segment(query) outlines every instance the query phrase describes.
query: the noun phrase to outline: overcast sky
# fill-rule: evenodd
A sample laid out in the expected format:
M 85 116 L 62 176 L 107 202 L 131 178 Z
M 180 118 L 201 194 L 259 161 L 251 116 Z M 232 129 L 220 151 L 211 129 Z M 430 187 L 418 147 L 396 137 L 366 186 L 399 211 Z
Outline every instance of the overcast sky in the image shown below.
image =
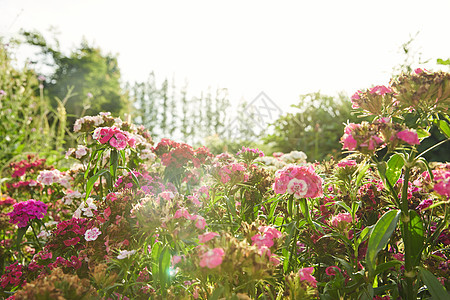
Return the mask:
M 60 41 L 63 49 L 72 49 L 80 44 L 82 37 L 107 52 L 117 54 L 124 81 L 144 81 L 153 70 L 158 78 L 175 77 L 178 86 L 182 86 L 186 79 L 189 83 L 189 92 L 193 94 L 208 87 L 228 88 L 231 100 L 237 102 L 243 99 L 250 101 L 262 91 L 284 109 L 297 102 L 300 94 L 319 91 L 330 94 L 344 91 L 351 94 L 358 89 L 388 83 L 393 67 L 399 64 L 403 59 L 399 52 L 400 46 L 418 32 L 413 51 L 422 53 L 422 58 L 429 59 L 434 63 L 424 66 L 436 70 L 435 62 L 437 58 L 450 58 L 449 19 L 450 1 L 381 0 L 377 1 L 260 1 L 211 1 L 169 1 L 130 0 L 126 1 L 98 0 L 0 0 L 0 35 L 8 37 L 16 36 L 19 29 L 46 31 L 51 25 L 58 28 Z

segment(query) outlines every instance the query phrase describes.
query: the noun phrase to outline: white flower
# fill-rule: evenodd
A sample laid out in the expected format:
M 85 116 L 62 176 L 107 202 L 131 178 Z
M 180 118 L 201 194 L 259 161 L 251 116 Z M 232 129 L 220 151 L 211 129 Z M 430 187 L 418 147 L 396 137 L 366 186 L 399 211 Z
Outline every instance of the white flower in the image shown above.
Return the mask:
M 82 145 L 78 145 L 76 152 L 75 150 L 75 155 L 77 159 L 80 159 L 87 154 L 87 153 L 88 148 L 87 147 Z
M 87 241 L 92 241 L 96 240 L 98 236 L 102 233 L 97 227 L 94 227 L 91 229 L 86 230 L 85 235 L 86 242 Z
M 121 259 L 128 258 L 136 252 L 136 250 L 126 251 L 128 250 L 122 250 L 119 252 L 119 256 L 118 254 L 117 259 Z

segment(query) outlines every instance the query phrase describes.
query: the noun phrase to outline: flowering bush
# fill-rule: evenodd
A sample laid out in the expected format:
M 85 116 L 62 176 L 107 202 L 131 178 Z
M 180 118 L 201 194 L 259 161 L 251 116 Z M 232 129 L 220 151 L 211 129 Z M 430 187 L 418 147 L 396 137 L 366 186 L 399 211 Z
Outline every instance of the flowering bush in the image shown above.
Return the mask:
M 359 91 L 352 98 L 354 108 L 369 118 L 359 124 L 348 124 L 341 140 L 348 156 L 339 161 L 308 164 L 303 152 L 265 156 L 258 150 L 243 147 L 236 155 L 225 153 L 213 157 L 205 147 L 196 148 L 164 138 L 154 147 L 150 134 L 143 129 L 106 114 L 78 119 L 73 130 L 87 143 L 69 150 L 67 157 L 78 163 L 64 172 L 30 159 L 11 165 L 10 178 L 3 188 L 6 193 L 0 200 L 0 223 L 2 268 L 0 282 L 2 296 L 19 299 L 39 295 L 82 295 L 102 299 L 385 299 L 449 298 L 449 245 L 448 212 L 450 164 L 429 164 L 417 150 L 433 124 L 450 138 L 447 107 L 450 95 L 449 74 L 424 71 L 402 76 L 388 86 L 376 86 L 366 91 Z

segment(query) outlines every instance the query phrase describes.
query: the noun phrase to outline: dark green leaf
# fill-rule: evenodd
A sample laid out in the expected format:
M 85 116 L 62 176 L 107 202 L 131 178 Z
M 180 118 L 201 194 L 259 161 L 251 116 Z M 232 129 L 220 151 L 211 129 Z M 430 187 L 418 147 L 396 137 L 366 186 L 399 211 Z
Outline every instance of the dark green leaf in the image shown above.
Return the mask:
M 397 225 L 398 219 L 401 212 L 396 210 L 391 210 L 384 214 L 376 224 L 371 233 L 368 243 L 368 247 L 366 255 L 366 261 L 368 265 L 369 271 L 371 274 L 375 270 L 376 264 L 376 259 L 379 252 L 382 249 L 386 246 L 389 240 Z
M 409 245 L 405 245 L 405 247 L 409 247 L 412 251 L 410 253 L 410 261 L 419 261 L 421 256 L 422 247 L 424 243 L 424 232 L 423 223 L 421 218 L 416 211 L 410 210 L 409 213 L 410 220 L 408 223 L 408 229 L 411 234 L 411 239 Z
M 429 271 L 421 267 L 419 267 L 419 273 L 422 280 L 424 282 L 428 289 L 433 299 L 434 300 L 448 300 L 450 296 L 449 294 L 444 287 L 434 275 Z
M 108 170 L 104 169 L 103 169 L 93 176 L 89 178 L 88 182 L 86 184 L 86 193 L 85 200 L 89 197 L 90 193 L 92 190 L 95 183 L 98 179 L 101 176 L 108 172 Z

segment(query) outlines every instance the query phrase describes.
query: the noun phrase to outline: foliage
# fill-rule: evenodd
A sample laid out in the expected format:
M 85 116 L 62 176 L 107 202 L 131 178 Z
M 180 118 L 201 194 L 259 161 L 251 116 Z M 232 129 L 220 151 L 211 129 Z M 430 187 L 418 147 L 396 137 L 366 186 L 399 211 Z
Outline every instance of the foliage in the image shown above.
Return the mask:
M 10 56 L 10 51 L 14 44 L 6 45 L 2 43 L 0 46 L 0 138 L 2 141 L 0 144 L 0 174 L 6 168 L 9 161 L 25 152 L 33 153 L 38 151 L 45 155 L 50 155 L 53 150 L 59 151 L 62 149 L 66 118 L 66 113 L 63 105 L 60 101 L 54 110 L 50 107 L 47 99 L 43 95 L 44 89 L 42 83 L 42 78 L 38 77 L 36 73 L 26 66 L 22 70 L 18 70 L 13 66 L 13 62 Z M 66 98 L 70 96 L 66 94 Z
M 53 109 L 57 107 L 59 101 L 63 100 L 70 89 L 72 93 L 70 98 L 66 100 L 65 105 L 68 114 L 69 128 L 73 125 L 74 121 L 85 114 L 95 115 L 102 111 L 109 111 L 116 114 L 129 112 L 128 101 L 126 96 L 120 86 L 120 71 L 116 57 L 110 54 L 104 55 L 99 48 L 94 47 L 88 44 L 87 41 L 82 41 L 80 46 L 68 55 L 64 54 L 59 48 L 59 44 L 57 40 L 53 46 L 45 39 L 43 35 L 37 32 L 30 32 L 24 31 L 23 34 L 28 44 L 38 47 L 43 59 L 52 71 L 47 77 L 44 83 L 46 90 L 46 95 L 51 101 Z
M 300 96 L 300 100 L 299 104 L 292 106 L 298 111 L 295 113 L 288 112 L 272 124 L 273 132 L 264 137 L 264 141 L 273 146 L 274 150 L 286 153 L 295 150 L 301 150 L 306 153 L 310 161 L 317 161 L 337 155 L 340 148 L 339 141 L 339 137 L 344 128 L 344 123 L 348 121 L 354 121 L 358 119 L 351 114 L 351 105 L 346 96 L 342 94 L 337 98 L 327 96 L 317 92 Z

